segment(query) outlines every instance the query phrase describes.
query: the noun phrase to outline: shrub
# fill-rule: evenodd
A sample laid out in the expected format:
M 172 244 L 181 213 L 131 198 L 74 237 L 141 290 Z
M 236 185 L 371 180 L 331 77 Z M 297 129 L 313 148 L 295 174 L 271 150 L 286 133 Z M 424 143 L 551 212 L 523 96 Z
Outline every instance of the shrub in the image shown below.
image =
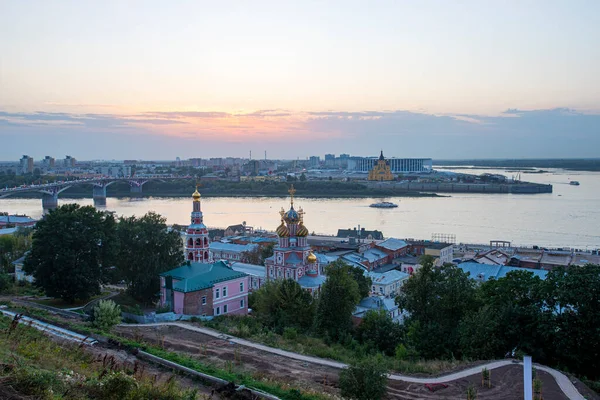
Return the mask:
M 297 330 L 294 328 L 285 328 L 283 333 L 283 337 L 288 340 L 294 340 L 297 338 L 298 334 Z
M 408 355 L 408 351 L 405 345 L 401 343 L 395 348 L 395 356 L 397 360 L 402 360 L 406 359 Z
M 110 300 L 101 300 L 98 304 L 94 309 L 92 325 L 95 327 L 102 330 L 108 331 L 115 325 L 119 324 L 121 321 L 121 308 L 114 301 Z
M 11 276 L 5 273 L 0 273 L 0 293 L 2 293 L 11 287 L 13 283 L 13 280 Z
M 352 365 L 345 369 L 340 373 L 340 381 L 339 381 L 342 397 L 360 400 L 377 400 L 382 398 L 386 394 L 387 376 L 387 372 L 381 359 L 378 357 L 364 360 Z
M 171 308 L 168 304 L 157 308 L 155 312 L 157 313 L 155 314 L 159 314 L 171 312 Z

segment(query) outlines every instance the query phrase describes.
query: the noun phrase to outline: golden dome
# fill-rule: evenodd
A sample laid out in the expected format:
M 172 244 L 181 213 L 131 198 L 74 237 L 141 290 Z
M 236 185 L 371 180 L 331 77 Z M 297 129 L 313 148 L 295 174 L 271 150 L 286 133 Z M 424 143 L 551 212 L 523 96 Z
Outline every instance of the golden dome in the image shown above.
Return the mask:
M 194 201 L 200 201 L 201 196 L 197 189 L 197 187 L 195 191 L 192 195 Z
M 282 219 L 281 223 L 276 230 L 277 235 L 280 237 L 289 237 L 290 233 L 289 230 L 286 225 L 285 225 L 283 220 Z
M 317 262 L 317 258 L 315 254 L 312 252 L 311 251 L 307 258 L 307 262 L 310 264 L 313 264 Z
M 300 237 L 304 237 L 308 236 L 309 232 L 307 228 L 304 226 L 302 221 L 301 221 L 298 227 L 297 233 L 296 236 Z

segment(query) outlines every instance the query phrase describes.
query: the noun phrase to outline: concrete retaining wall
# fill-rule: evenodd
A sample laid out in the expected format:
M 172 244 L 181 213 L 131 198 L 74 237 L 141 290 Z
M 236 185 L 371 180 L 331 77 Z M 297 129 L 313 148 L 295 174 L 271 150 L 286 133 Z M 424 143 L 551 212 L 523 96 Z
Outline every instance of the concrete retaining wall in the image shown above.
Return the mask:
M 552 193 L 552 185 L 547 185 L 531 183 L 507 184 L 491 184 L 445 183 L 384 182 L 386 183 L 369 183 L 369 187 L 373 189 L 396 189 L 409 191 L 426 192 L 457 193 L 502 193 L 523 194 Z
M 165 322 L 185 321 L 189 320 L 194 317 L 200 320 L 206 321 L 212 319 L 212 316 L 207 316 L 205 317 L 189 315 L 180 314 L 176 314 L 172 312 L 156 314 L 157 313 L 151 313 L 143 315 L 139 315 L 125 312 L 122 312 L 122 316 L 123 320 L 131 320 L 135 321 L 140 324 L 156 323 Z

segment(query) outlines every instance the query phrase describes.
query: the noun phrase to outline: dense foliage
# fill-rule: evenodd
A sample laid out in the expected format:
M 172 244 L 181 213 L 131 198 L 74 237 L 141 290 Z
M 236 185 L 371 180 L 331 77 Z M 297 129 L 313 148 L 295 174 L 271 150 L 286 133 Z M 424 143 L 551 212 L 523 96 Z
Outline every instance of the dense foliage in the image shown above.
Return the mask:
M 315 302 L 311 294 L 301 288 L 299 284 L 292 279 L 285 280 L 269 281 L 258 290 L 251 294 L 249 301 L 250 306 L 255 312 L 259 320 L 267 327 L 281 334 L 285 328 L 294 328 L 302 331 L 306 331 L 311 328 L 315 314 Z
M 359 286 L 355 278 L 354 268 L 341 261 L 335 261 L 326 268 L 327 279 L 321 288 L 315 321 L 315 327 L 318 332 L 332 340 L 337 341 L 344 339 L 351 330 L 352 326 L 352 314 L 361 298 Z
M 14 272 L 14 268 L 12 262 L 22 257 L 31 246 L 32 240 L 32 228 L 24 228 L 20 227 L 13 235 L 4 235 L 0 236 L 0 271 L 10 272 Z
M 39 222 L 33 235 L 32 249 L 25 259 L 24 271 L 34 276 L 36 285 L 44 289 L 47 295 L 60 298 L 72 303 L 77 299 L 85 299 L 100 293 L 100 287 L 106 267 L 113 264 L 116 254 L 115 219 L 109 214 L 98 211 L 90 206 L 81 207 L 75 204 L 68 204 L 51 211 Z
M 402 288 L 402 294 L 397 299 L 398 305 L 411 313 L 406 322 L 408 344 L 411 351 L 424 358 L 438 358 L 465 357 L 475 359 L 488 359 L 501 358 L 507 355 L 531 354 L 537 362 L 556 366 L 589 378 L 597 379 L 600 375 L 600 266 L 588 265 L 581 267 L 557 268 L 549 272 L 546 280 L 542 280 L 530 272 L 517 271 L 497 280 L 491 279 L 477 286 L 456 267 L 431 268 L 430 260 L 425 259 L 422 268 L 415 273 Z
M 159 291 L 159 278 L 158 274 L 174 268 L 182 264 L 184 260 L 180 236 L 177 231 L 168 231 L 166 223 L 166 219 L 155 213 L 150 212 L 140 218 L 134 217 L 120 218 L 117 228 L 118 238 L 120 246 L 116 265 L 118 270 L 128 286 L 128 290 L 133 297 L 141 301 L 148 303 L 155 299 Z
M 364 400 L 377 400 L 382 398 L 386 394 L 387 378 L 385 368 L 378 358 L 369 358 L 361 361 L 343 370 L 340 374 L 340 388 L 342 397 L 351 399 Z

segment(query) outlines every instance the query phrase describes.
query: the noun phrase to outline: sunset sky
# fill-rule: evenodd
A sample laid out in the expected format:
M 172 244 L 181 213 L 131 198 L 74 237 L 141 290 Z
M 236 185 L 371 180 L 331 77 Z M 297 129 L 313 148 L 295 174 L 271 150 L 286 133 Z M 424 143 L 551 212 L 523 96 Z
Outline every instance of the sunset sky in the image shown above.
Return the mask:
M 328 153 L 374 156 L 382 147 L 388 156 L 446 158 L 597 157 L 600 144 L 600 0 L 436 1 L 18 1 L 0 0 L 0 160 L 17 160 L 23 153 L 35 157 L 72 155 L 78 159 L 163 159 L 205 157 L 258 155 L 267 150 L 270 158 L 301 158 Z

